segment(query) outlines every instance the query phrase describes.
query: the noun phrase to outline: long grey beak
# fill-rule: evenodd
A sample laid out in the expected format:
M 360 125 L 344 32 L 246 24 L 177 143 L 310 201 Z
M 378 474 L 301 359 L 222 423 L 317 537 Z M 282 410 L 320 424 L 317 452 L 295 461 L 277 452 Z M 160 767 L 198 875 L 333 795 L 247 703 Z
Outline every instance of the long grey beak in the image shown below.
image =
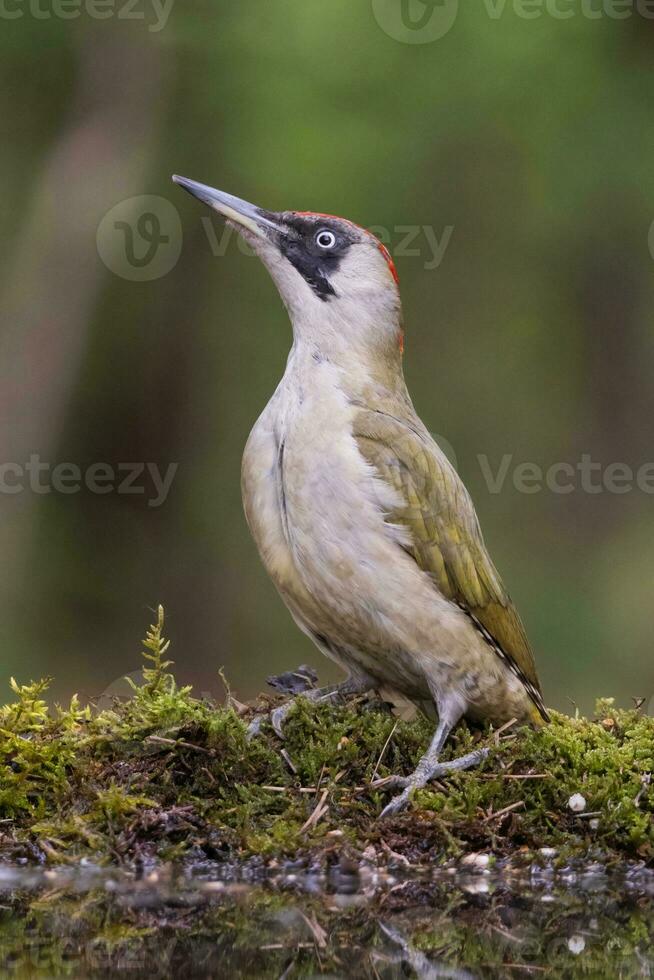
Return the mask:
M 273 220 L 273 215 L 235 196 L 181 176 L 173 175 L 172 180 L 191 194 L 226 218 L 243 227 L 261 238 L 268 238 L 264 229 L 271 229 L 278 232 L 282 231 L 281 226 Z

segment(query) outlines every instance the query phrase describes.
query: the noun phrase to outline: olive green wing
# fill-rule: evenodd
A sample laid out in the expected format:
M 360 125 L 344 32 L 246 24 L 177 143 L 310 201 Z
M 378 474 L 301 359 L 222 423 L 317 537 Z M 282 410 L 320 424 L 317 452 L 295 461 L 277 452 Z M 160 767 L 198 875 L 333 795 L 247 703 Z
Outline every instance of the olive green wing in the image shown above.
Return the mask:
M 360 409 L 355 418 L 354 435 L 362 455 L 398 493 L 403 503 L 387 517 L 390 522 L 405 526 L 411 533 L 411 541 L 406 548 L 420 567 L 431 575 L 441 593 L 464 608 L 498 654 L 520 678 L 543 718 L 547 719 L 533 654 L 521 620 L 486 550 L 473 504 L 463 484 L 445 456 L 418 422 L 400 420 L 383 412 Z

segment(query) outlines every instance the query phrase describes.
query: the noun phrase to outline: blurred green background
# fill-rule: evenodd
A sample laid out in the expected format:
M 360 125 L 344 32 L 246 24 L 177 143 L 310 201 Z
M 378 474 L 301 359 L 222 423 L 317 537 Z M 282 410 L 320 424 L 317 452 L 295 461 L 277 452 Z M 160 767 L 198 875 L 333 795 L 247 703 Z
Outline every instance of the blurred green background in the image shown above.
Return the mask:
M 654 263 L 647 239 L 654 216 L 654 143 L 652 135 L 654 21 L 621 2 L 624 19 L 568 1 L 573 17 L 527 16 L 510 3 L 424 5 L 420 0 L 363 0 L 174 3 L 166 10 L 145 0 L 130 9 L 120 0 L 92 8 L 6 0 L 0 15 L 3 234 L 0 238 L 2 462 L 23 465 L 33 453 L 48 464 L 179 463 L 166 503 L 152 508 L 149 483 L 144 494 L 0 492 L 1 680 L 53 674 L 55 695 L 96 696 L 139 663 L 139 639 L 157 601 L 165 603 L 178 675 L 201 691 L 221 692 L 217 669 L 222 665 L 239 697 L 262 690 L 267 675 L 309 661 L 328 679 L 335 673 L 297 630 L 260 565 L 240 508 L 240 456 L 249 431 L 280 378 L 291 339 L 286 316 L 268 275 L 202 207 L 169 182 L 172 171 L 212 184 L 269 208 L 329 211 L 386 231 L 391 250 L 401 245 L 404 225 L 451 235 L 437 268 L 424 232 L 397 256 L 406 320 L 405 374 L 417 408 L 431 430 L 448 440 L 475 502 L 486 540 L 529 629 L 549 703 L 588 710 L 598 695 L 653 697 L 652 621 L 654 617 L 654 496 L 640 491 L 587 493 L 517 492 L 510 473 L 500 493 L 490 493 L 477 457 L 485 453 L 494 472 L 506 453 L 517 463 L 577 463 L 584 453 L 605 466 L 620 461 L 636 469 L 654 459 L 654 332 L 652 323 Z M 138 207 L 120 203 L 141 194 L 167 198 L 180 217 L 166 247 L 182 250 L 171 270 L 143 282 L 124 277 L 128 231 L 115 228 L 118 273 L 101 257 L 109 210 L 134 213 L 134 250 L 146 255 L 148 228 L 139 243 Z M 427 43 L 417 43 L 421 23 L 450 11 L 452 26 Z

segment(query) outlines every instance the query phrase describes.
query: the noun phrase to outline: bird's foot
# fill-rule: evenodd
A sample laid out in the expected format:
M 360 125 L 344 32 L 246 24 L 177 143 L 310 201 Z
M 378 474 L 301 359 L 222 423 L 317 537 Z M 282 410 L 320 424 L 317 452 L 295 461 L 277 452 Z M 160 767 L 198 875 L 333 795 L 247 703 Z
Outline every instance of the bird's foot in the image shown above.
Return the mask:
M 288 715 L 292 712 L 296 705 L 296 697 L 292 699 L 265 714 L 257 714 L 249 724 L 246 730 L 246 738 L 248 742 L 261 734 L 262 727 L 266 722 L 270 722 L 276 734 L 282 739 L 284 738 L 283 725 Z
M 246 734 L 248 740 L 260 734 L 262 724 L 269 720 L 275 732 L 280 739 L 284 739 L 284 725 L 289 715 L 294 711 L 297 706 L 298 697 L 303 698 L 313 703 L 317 704 L 328 701 L 333 701 L 350 695 L 359 694 L 370 689 L 370 685 L 358 681 L 353 678 L 347 680 L 339 684 L 305 691 L 272 710 L 269 715 L 257 715 L 249 725 Z
M 400 793 L 390 801 L 380 814 L 380 818 L 392 816 L 402 811 L 408 806 L 415 791 L 422 788 L 430 781 L 453 772 L 469 769 L 481 763 L 489 754 L 489 749 L 485 748 L 476 750 L 456 759 L 442 763 L 437 761 L 425 764 L 425 759 L 409 777 L 393 776 L 378 780 L 372 784 L 373 788 L 382 789 L 402 789 Z
M 248 741 L 259 735 L 263 724 L 268 721 L 279 738 L 284 739 L 283 727 L 286 720 L 297 706 L 297 698 L 293 697 L 267 714 L 260 714 L 255 716 L 248 726 L 246 733 L 246 737 Z M 307 691 L 298 697 L 303 697 L 313 702 L 321 700 L 321 695 L 329 696 L 324 689 L 317 689 L 312 691 Z
M 281 705 L 271 711 L 270 716 L 270 722 L 274 731 L 280 739 L 284 739 L 284 734 L 283 727 L 287 718 L 295 709 L 298 701 L 294 698 Z M 310 698 L 312 701 L 316 699 Z M 306 692 L 309 694 L 312 692 Z

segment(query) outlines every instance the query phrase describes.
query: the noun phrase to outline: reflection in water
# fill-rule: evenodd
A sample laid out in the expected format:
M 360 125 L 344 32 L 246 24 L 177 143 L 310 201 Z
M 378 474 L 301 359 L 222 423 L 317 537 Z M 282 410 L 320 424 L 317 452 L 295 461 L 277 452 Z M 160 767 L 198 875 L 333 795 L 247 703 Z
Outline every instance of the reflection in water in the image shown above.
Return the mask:
M 345 861 L 328 871 L 292 867 L 271 876 L 251 869 L 202 865 L 189 870 L 170 866 L 138 874 L 87 866 L 49 870 L 0 867 L 0 972 L 2 976 L 157 976 L 277 978 L 311 977 L 430 978 L 502 978 L 511 976 L 586 977 L 650 977 L 654 972 L 654 873 L 641 868 L 609 873 L 602 866 L 593 864 L 557 869 L 545 862 L 545 867 L 484 869 L 482 863 L 415 875 L 402 868 L 395 872 Z

